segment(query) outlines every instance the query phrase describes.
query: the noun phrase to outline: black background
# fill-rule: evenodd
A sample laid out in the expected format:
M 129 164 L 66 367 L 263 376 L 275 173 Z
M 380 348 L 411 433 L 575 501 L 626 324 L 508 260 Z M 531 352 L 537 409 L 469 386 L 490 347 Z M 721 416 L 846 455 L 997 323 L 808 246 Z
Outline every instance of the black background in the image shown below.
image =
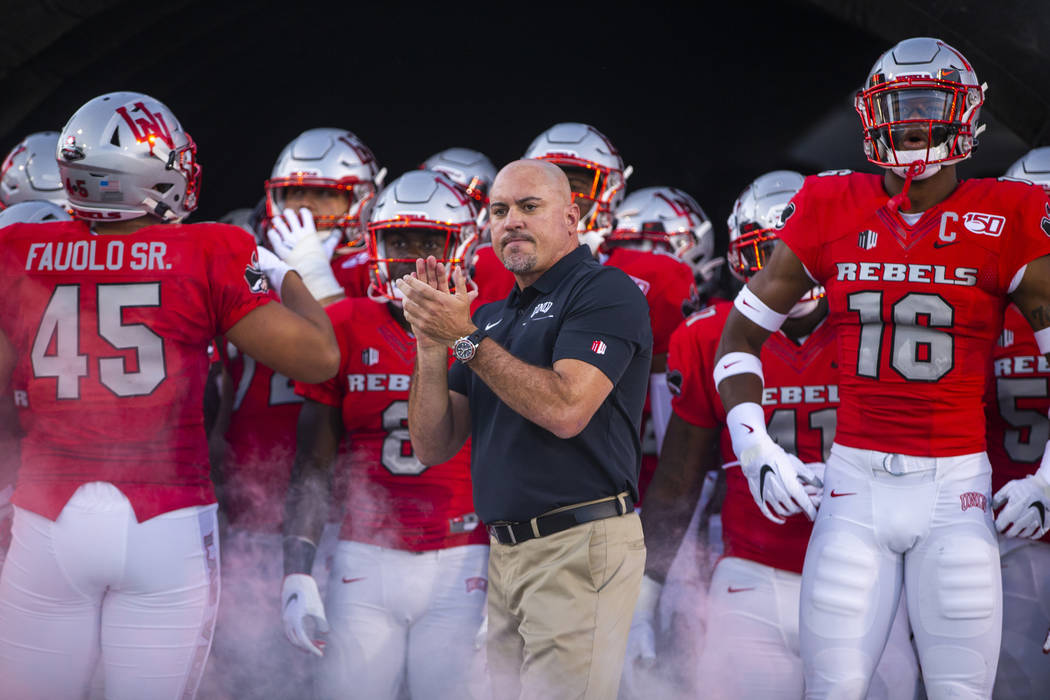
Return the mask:
M 586 121 L 603 131 L 635 170 L 627 188 L 673 184 L 693 194 L 714 220 L 720 243 L 724 245 L 724 222 L 734 198 L 751 179 L 769 170 L 788 167 L 807 172 L 834 167 L 867 168 L 851 97 L 880 53 L 898 40 L 913 35 L 937 35 L 984 60 L 990 74 L 1000 75 L 1011 58 L 988 50 L 993 43 L 1017 45 L 1019 36 L 999 33 L 982 38 L 960 32 L 959 23 L 982 20 L 967 3 L 877 3 L 884 14 L 867 14 L 866 3 L 756 0 L 716 4 L 637 4 L 433 3 L 421 6 L 347 2 L 211 3 L 176 0 L 165 4 L 106 2 L 9 4 L 0 36 L 0 148 L 5 152 L 29 132 L 60 128 L 76 108 L 95 95 L 116 90 L 143 91 L 167 103 L 197 142 L 204 175 L 201 205 L 193 220 L 216 219 L 230 209 L 254 205 L 280 148 L 305 129 L 322 126 L 346 128 L 360 136 L 389 170 L 387 182 L 440 149 L 458 145 L 484 151 L 498 166 L 518 157 L 537 134 L 558 121 Z M 992 89 L 984 114 L 994 125 L 965 175 L 997 175 L 1030 147 L 1045 139 L 1046 100 L 1026 103 L 1008 90 L 996 122 L 996 89 Z M 1043 3 L 1019 2 L 1013 17 L 1003 8 L 995 16 L 1017 25 L 1050 26 Z M 988 79 L 978 58 L 968 54 L 982 79 Z M 1050 72 L 1025 64 L 1044 78 Z

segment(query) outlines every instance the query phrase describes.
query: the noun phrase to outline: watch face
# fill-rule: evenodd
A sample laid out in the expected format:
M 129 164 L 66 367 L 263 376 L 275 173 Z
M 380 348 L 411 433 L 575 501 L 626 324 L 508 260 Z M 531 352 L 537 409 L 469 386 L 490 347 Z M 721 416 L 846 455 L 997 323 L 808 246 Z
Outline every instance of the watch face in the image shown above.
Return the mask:
M 469 361 L 475 355 L 476 347 L 468 338 L 462 338 L 457 340 L 453 347 L 453 353 L 457 360 L 464 362 Z

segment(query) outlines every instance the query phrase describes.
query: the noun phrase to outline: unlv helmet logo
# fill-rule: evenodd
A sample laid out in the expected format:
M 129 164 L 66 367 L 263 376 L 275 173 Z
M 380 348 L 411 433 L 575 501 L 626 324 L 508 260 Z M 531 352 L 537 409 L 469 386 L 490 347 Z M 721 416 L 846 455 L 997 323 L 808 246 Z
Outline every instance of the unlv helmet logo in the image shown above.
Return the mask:
M 268 281 L 260 266 L 257 253 L 253 253 L 250 265 L 246 266 L 245 273 L 245 279 L 251 293 L 262 294 L 266 293 L 269 289 Z
M 117 107 L 116 112 L 121 115 L 128 125 L 137 141 L 141 143 L 148 141 L 152 138 L 162 140 L 170 150 L 174 148 L 174 142 L 162 114 L 150 112 L 142 101 L 133 103 L 133 111 L 137 114 L 134 119 L 129 115 L 127 106 Z
M 787 204 L 787 206 L 782 210 L 779 219 L 774 228 L 778 230 L 782 229 L 790 218 L 796 211 L 796 206 L 793 200 Z

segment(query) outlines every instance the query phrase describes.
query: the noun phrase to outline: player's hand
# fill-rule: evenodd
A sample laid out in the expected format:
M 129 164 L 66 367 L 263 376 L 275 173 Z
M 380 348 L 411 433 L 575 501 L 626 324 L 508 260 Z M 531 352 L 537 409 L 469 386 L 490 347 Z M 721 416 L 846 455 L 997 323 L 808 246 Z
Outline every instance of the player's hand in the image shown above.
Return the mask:
M 643 576 L 640 591 L 633 615 L 628 638 L 626 663 L 630 665 L 638 665 L 648 669 L 654 664 L 656 656 L 655 640 L 656 618 L 656 613 L 663 585 L 648 576 Z
M 293 645 L 317 656 L 323 656 L 325 643 L 323 640 L 313 639 L 307 629 L 307 622 L 312 621 L 319 633 L 328 633 L 329 627 L 316 582 L 313 577 L 305 574 L 292 574 L 285 577 L 281 593 L 283 625 L 286 636 Z
M 768 436 L 764 435 L 762 440 L 739 455 L 741 466 L 754 500 L 765 517 L 775 523 L 782 524 L 785 518 L 798 513 L 805 513 L 810 520 L 815 520 L 816 508 L 804 485 L 823 486 L 809 468 L 793 455 L 789 454 Z
M 804 490 L 809 497 L 815 509 L 819 510 L 824 490 L 823 479 L 826 466 L 824 462 L 811 462 L 805 464 L 813 474 L 815 481 L 803 481 L 803 486 Z
M 265 276 L 271 288 L 280 293 L 281 287 L 284 277 L 292 268 L 271 251 L 261 246 L 257 246 L 257 256 L 259 267 Z
M 1038 473 L 1007 482 L 993 497 L 992 502 L 993 509 L 1002 508 L 995 520 L 998 531 L 1004 535 L 1010 537 L 1038 539 L 1048 530 L 1047 513 L 1050 509 L 1050 487 Z
M 326 250 L 317 234 L 312 214 L 308 208 L 300 208 L 298 215 L 290 209 L 285 209 L 283 215 L 275 217 L 272 222 L 272 228 L 267 232 L 267 236 L 274 251 L 279 257 L 299 273 L 311 295 L 320 300 L 342 295 L 343 291 L 333 274 L 330 261 L 332 250 Z M 329 239 L 339 239 L 334 233 Z

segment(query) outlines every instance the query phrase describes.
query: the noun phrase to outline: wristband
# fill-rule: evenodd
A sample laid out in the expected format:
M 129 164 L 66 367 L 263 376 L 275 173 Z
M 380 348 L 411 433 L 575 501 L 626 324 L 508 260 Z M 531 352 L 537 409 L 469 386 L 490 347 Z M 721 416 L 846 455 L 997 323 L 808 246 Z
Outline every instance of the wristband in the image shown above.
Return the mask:
M 751 402 L 744 402 L 735 406 L 727 413 L 726 424 L 729 430 L 734 451 L 738 457 L 749 448 L 760 442 L 763 438 L 769 439 L 766 428 L 764 411 L 759 404 Z
M 745 373 L 751 373 L 756 375 L 764 382 L 761 360 L 753 354 L 744 352 L 730 352 L 718 359 L 713 373 L 713 377 L 716 389 L 721 382 L 728 377 Z
M 1039 350 L 1043 355 L 1050 353 L 1050 327 L 1047 327 L 1034 332 L 1034 336 Z
M 778 313 L 767 305 L 745 285 L 734 300 L 734 306 L 744 316 L 767 331 L 774 332 L 779 329 L 787 317 L 787 314 Z

